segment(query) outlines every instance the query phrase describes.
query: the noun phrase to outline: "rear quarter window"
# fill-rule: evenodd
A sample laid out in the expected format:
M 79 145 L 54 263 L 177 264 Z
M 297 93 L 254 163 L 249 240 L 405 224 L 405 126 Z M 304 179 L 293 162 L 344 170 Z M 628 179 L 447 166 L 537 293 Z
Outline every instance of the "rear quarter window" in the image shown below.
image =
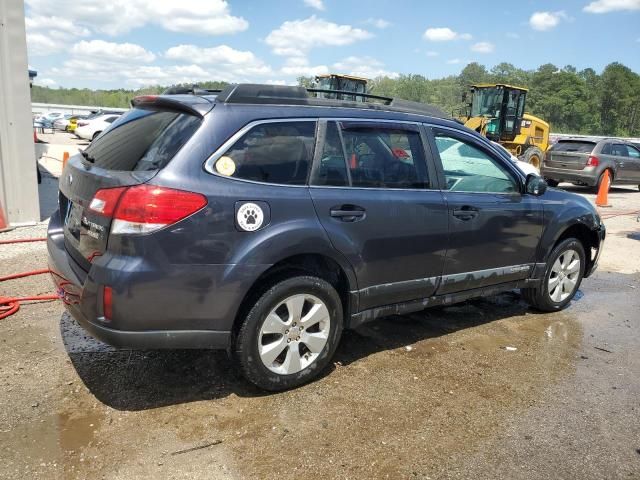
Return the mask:
M 92 142 L 85 152 L 94 165 L 108 170 L 131 171 L 146 171 L 164 168 L 180 149 L 191 137 L 201 125 L 202 121 L 199 117 L 183 113 L 171 111 L 161 111 L 137 108 L 131 110 L 120 118 L 116 117 L 113 126 L 102 135 Z
M 229 148 L 215 162 L 213 167 L 216 173 L 229 177 L 266 183 L 293 185 L 305 185 L 312 158 L 315 138 L 316 121 L 288 121 L 286 122 L 270 122 L 257 125 L 245 134 Z
M 585 153 L 591 153 L 597 144 L 593 142 L 577 141 L 566 141 L 562 140 L 553 145 L 551 150 L 554 152 L 562 152 Z

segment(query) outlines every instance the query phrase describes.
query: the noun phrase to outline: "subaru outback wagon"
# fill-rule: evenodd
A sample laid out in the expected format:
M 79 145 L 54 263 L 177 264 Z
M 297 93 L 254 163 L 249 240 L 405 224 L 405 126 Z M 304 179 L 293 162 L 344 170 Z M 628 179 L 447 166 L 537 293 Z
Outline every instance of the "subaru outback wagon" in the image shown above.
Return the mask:
M 280 390 L 300 385 L 317 376 L 330 362 L 344 330 L 385 315 L 406 313 L 517 288 L 532 306 L 543 311 L 561 310 L 571 301 L 583 278 L 594 272 L 606 231 L 592 205 L 579 196 L 550 188 L 540 176 L 524 176 L 501 150 L 484 138 L 424 105 L 398 100 L 351 102 L 314 98 L 302 87 L 235 85 L 217 93 L 144 96 L 81 154 L 71 158 L 60 177 L 59 210 L 51 217 L 48 233 L 49 266 L 68 311 L 89 333 L 110 344 L 128 348 L 227 348 L 246 378 L 263 389 Z

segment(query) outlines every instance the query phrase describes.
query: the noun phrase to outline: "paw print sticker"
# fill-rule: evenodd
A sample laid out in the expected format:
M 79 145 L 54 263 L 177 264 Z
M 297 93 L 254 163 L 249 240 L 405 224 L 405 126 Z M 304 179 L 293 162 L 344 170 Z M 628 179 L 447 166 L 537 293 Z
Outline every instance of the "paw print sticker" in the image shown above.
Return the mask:
M 261 207 L 254 203 L 243 203 L 238 210 L 236 218 L 238 226 L 243 230 L 251 232 L 259 229 L 262 225 L 264 221 L 264 213 Z
M 251 209 L 252 210 L 247 210 L 244 214 L 245 221 L 247 225 L 254 225 L 256 222 L 256 218 L 257 214 L 256 214 L 255 210 Z

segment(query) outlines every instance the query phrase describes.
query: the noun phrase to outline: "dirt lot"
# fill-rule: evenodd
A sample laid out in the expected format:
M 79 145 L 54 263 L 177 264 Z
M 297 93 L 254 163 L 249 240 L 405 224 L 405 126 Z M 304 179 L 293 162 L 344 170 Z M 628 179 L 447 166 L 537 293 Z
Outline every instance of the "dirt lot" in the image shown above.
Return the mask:
M 568 478 L 591 479 L 640 478 L 640 224 L 630 215 L 607 218 L 608 236 L 599 272 L 584 282 L 577 298 L 566 311 L 548 316 L 530 311 L 516 292 L 401 317 L 386 318 L 345 334 L 333 368 L 320 380 L 291 392 L 266 395 L 250 387 L 238 377 L 223 352 L 195 351 L 116 351 L 87 337 L 56 302 L 25 305 L 16 315 L 0 322 L 0 478 L 108 478 L 306 478 L 321 475 L 326 478 L 517 478 Z M 47 258 L 44 243 L 0 247 L 0 275 L 44 267 Z M 52 286 L 44 275 L 1 285 L 1 293 L 18 295 L 48 293 Z M 640 191 L 620 188 L 611 193 L 609 215 L 640 209 Z M 43 236 L 44 225 L 1 234 L 0 239 Z M 55 192 L 55 178 L 46 178 L 44 187 Z

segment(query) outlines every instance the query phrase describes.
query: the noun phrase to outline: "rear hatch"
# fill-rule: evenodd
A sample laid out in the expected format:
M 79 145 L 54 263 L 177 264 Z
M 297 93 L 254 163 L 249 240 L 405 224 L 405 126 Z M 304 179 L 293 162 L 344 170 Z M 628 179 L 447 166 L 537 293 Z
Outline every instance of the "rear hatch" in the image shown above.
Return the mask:
M 545 166 L 556 168 L 560 168 L 572 170 L 580 170 L 585 167 L 590 156 L 596 145 L 596 142 L 583 140 L 559 140 L 547 153 L 545 161 Z
M 203 108 L 195 109 L 167 99 L 159 101 L 152 97 L 145 97 L 146 101 L 133 102 L 137 106 L 124 115 L 82 152 L 70 159 L 60 178 L 59 204 L 61 218 L 64 226 L 65 244 L 67 251 L 85 271 L 89 270 L 91 261 L 106 250 L 112 223 L 112 212 L 126 188 L 146 183 L 165 167 L 202 124 Z

